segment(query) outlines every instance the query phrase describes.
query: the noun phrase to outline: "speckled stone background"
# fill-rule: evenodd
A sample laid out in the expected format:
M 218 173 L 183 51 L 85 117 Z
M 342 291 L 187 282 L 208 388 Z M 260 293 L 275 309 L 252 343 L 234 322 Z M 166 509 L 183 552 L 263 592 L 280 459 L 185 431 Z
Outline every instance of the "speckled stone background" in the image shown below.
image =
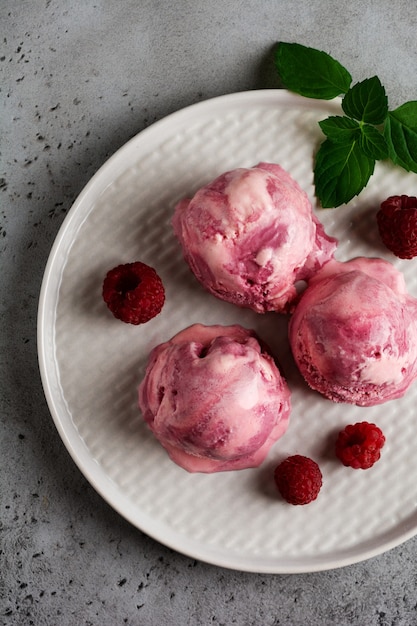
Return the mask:
M 179 625 L 392 626 L 417 624 L 417 538 L 370 561 L 333 571 L 301 575 L 259 575 L 226 570 L 189 559 L 158 544 L 128 524 L 98 496 L 73 463 L 55 429 L 44 398 L 37 366 L 36 320 L 39 291 L 48 254 L 63 219 L 79 192 L 104 161 L 130 138 L 155 121 L 189 104 L 229 92 L 279 86 L 271 66 L 270 52 L 275 41 L 296 41 L 331 52 L 359 80 L 378 74 L 386 88 L 392 107 L 417 97 L 416 85 L 417 49 L 415 42 L 417 5 L 409 0 L 375 0 L 338 3 L 331 0 L 210 0 L 179 0 L 172 2 L 157 0 L 39 0 L 27 1 L 3 0 L 0 4 L 0 94 L 1 98 L 0 211 L 1 298 L 0 355 L 0 625 Z

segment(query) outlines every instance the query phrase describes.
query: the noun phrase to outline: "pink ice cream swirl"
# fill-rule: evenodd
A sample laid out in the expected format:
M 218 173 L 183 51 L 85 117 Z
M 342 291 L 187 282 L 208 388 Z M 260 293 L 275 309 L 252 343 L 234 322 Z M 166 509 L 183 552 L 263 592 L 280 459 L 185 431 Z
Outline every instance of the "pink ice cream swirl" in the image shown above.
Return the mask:
M 256 467 L 265 459 L 272 444 L 284 434 L 288 425 L 290 410 L 290 391 L 273 359 L 254 333 L 240 326 L 206 326 L 195 324 L 179 333 L 170 340 L 154 348 L 150 355 L 144 379 L 139 386 L 139 405 L 145 421 L 174 462 L 190 472 L 203 472 L 207 473 Z
M 389 261 L 360 257 L 344 263 L 331 261 L 312 280 L 302 295 L 289 324 L 289 335 L 292 351 L 300 372 L 311 387 L 335 402 L 345 402 L 362 406 L 373 406 L 403 396 L 417 376 L 417 300 L 408 294 L 403 276 Z
M 260 163 L 252 168 L 241 168 L 224 173 L 201 189 L 190 199 L 185 199 L 177 204 L 172 222 L 175 233 L 182 247 L 184 257 L 198 280 L 208 291 L 219 298 L 261 313 L 268 311 L 285 311 L 296 296 L 296 282 L 307 280 L 325 263 L 331 258 L 336 247 L 336 240 L 328 236 L 312 211 L 312 207 L 307 195 L 293 178 L 281 166 L 270 163 Z

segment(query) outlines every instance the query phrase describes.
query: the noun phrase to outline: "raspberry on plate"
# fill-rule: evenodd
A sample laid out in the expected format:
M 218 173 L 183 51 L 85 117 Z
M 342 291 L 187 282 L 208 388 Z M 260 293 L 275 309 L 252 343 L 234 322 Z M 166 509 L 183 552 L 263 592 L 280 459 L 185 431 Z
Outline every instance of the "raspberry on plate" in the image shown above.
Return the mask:
M 160 313 L 165 300 L 165 291 L 161 279 L 153 268 L 141 262 L 134 262 L 120 265 L 109 271 L 104 279 L 102 293 L 105 303 L 116 318 L 124 322 L 136 325 L 145 323 Z
M 402 195 L 400 196 L 392 196 L 386 199 L 381 205 L 376 217 L 381 238 L 386 247 L 398 257 L 404 259 L 410 259 L 417 256 L 417 198 L 412 196 Z
M 380 456 L 380 452 L 385 442 L 385 437 L 380 429 L 374 424 L 366 422 L 360 422 L 353 425 L 348 425 L 339 434 L 336 442 L 335 449 L 336 455 L 344 465 L 357 469 L 367 469 L 373 466 L 375 462 L 379 460 Z
M 322 473 L 317 463 L 310 458 L 300 455 L 294 455 L 287 458 L 276 467 L 274 473 L 274 479 L 279 491 L 284 499 L 289 503 L 295 505 L 302 505 L 307 504 L 316 499 L 322 486 Z

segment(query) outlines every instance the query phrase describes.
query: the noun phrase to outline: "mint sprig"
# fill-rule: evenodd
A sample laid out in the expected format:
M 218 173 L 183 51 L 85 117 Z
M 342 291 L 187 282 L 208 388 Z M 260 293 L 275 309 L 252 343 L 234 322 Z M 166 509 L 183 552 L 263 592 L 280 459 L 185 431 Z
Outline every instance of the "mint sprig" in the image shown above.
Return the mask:
M 328 139 L 322 143 L 316 155 L 316 162 L 314 174 L 314 180 L 316 193 L 320 200 L 323 208 L 332 208 L 338 206 L 338 199 L 343 198 L 343 202 L 348 202 L 365 187 L 374 171 L 375 159 L 368 156 L 361 148 L 359 139 L 350 141 L 334 142 Z
M 282 81 L 288 89 L 306 97 L 330 100 L 348 91 L 352 78 L 348 71 L 338 62 L 326 53 L 294 43 L 295 44 L 280 44 L 277 49 L 276 56 L 276 61 Z
M 383 123 L 388 113 L 388 100 L 385 91 L 377 75 L 352 86 L 346 93 L 342 101 L 342 108 L 346 115 L 357 120 L 371 124 L 378 125 Z
M 305 97 L 328 100 L 342 96 L 342 110 L 345 115 L 329 117 L 318 124 L 326 137 L 315 156 L 314 181 L 317 196 L 323 208 L 334 208 L 346 203 L 363 190 L 373 173 L 376 161 L 390 158 L 393 163 L 408 171 L 417 172 L 417 101 L 408 102 L 393 111 L 389 111 L 387 94 L 377 75 L 353 85 L 350 73 L 336 60 L 327 53 L 295 43 L 282 43 L 278 45 L 275 58 L 276 67 L 285 87 L 294 92 Z
M 319 122 L 319 125 L 326 136 L 331 140 L 335 142 L 348 142 L 358 137 L 360 133 L 360 126 L 358 122 L 350 118 L 341 116 L 331 116 L 326 119 Z
M 417 172 L 417 101 L 411 101 L 388 113 L 384 128 L 384 135 L 388 145 L 390 158 L 394 163 L 399 165 L 408 171 Z

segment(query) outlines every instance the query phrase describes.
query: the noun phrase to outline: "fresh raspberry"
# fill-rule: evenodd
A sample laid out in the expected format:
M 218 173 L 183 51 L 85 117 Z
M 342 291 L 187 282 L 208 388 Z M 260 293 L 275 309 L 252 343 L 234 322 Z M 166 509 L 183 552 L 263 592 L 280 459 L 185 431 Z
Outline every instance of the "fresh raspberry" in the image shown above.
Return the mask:
M 400 196 L 392 196 L 386 199 L 381 205 L 376 217 L 381 238 L 386 247 L 398 257 L 404 259 L 410 259 L 417 256 L 417 198 L 412 196 L 402 195 Z
M 161 312 L 165 299 L 165 291 L 161 279 L 153 268 L 141 262 L 135 262 L 117 266 L 108 272 L 104 280 L 102 293 L 103 298 L 113 315 L 124 322 L 136 325 L 145 323 Z
M 289 457 L 278 465 L 275 469 L 274 474 L 274 479 L 279 491 L 284 499 L 291 504 L 298 505 L 302 505 L 307 504 L 316 499 L 322 486 L 322 474 L 317 463 L 310 458 L 300 455 L 295 455 Z
M 355 469 L 367 469 L 373 466 L 375 462 L 379 460 L 380 456 L 380 452 L 385 442 L 385 438 L 381 430 L 375 424 L 366 422 L 362 422 L 352 425 L 348 425 L 339 434 L 336 442 L 335 449 L 336 455 L 345 466 L 349 466 Z

